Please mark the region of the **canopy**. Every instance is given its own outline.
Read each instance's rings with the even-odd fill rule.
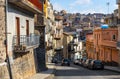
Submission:
[[[101,24],[101,28],[105,29],[109,27],[107,24],[103,24],[102,26]]]

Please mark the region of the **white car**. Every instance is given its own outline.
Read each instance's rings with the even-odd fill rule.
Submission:
[[[75,65],[78,64],[79,64],[79,59],[75,59],[73,62]]]

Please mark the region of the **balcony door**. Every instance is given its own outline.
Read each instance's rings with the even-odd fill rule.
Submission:
[[[19,45],[20,45],[20,21],[19,17],[16,17],[16,34],[17,32],[16,37],[16,44]]]
[[[29,20],[26,20],[26,35],[29,36]]]

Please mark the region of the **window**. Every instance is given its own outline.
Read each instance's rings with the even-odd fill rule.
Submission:
[[[94,37],[96,40],[96,33]]]
[[[106,32],[107,36],[109,33],[110,32]]]
[[[99,40],[101,36],[100,35],[99,33]]]
[[[112,38],[112,40],[115,40],[116,39],[116,35],[113,35]]]

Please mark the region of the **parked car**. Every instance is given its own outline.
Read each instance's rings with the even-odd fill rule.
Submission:
[[[57,58],[53,58],[52,60],[52,64],[53,63],[57,64],[58,62]]]
[[[70,60],[68,59],[63,59],[61,65],[61,66],[65,65],[70,66]]]
[[[86,61],[86,58],[82,58],[84,59],[81,59],[81,66],[85,66],[84,65]]]
[[[91,59],[87,59],[85,63],[82,65],[87,68],[91,62],[93,60]]]
[[[74,59],[73,63],[76,65],[79,64],[80,59]]]
[[[80,59],[78,63],[78,65],[80,65],[81,67],[83,59]]]
[[[98,60],[93,60],[92,62],[91,60],[90,66],[89,64],[88,68],[93,69],[104,69],[104,65],[102,61]]]

